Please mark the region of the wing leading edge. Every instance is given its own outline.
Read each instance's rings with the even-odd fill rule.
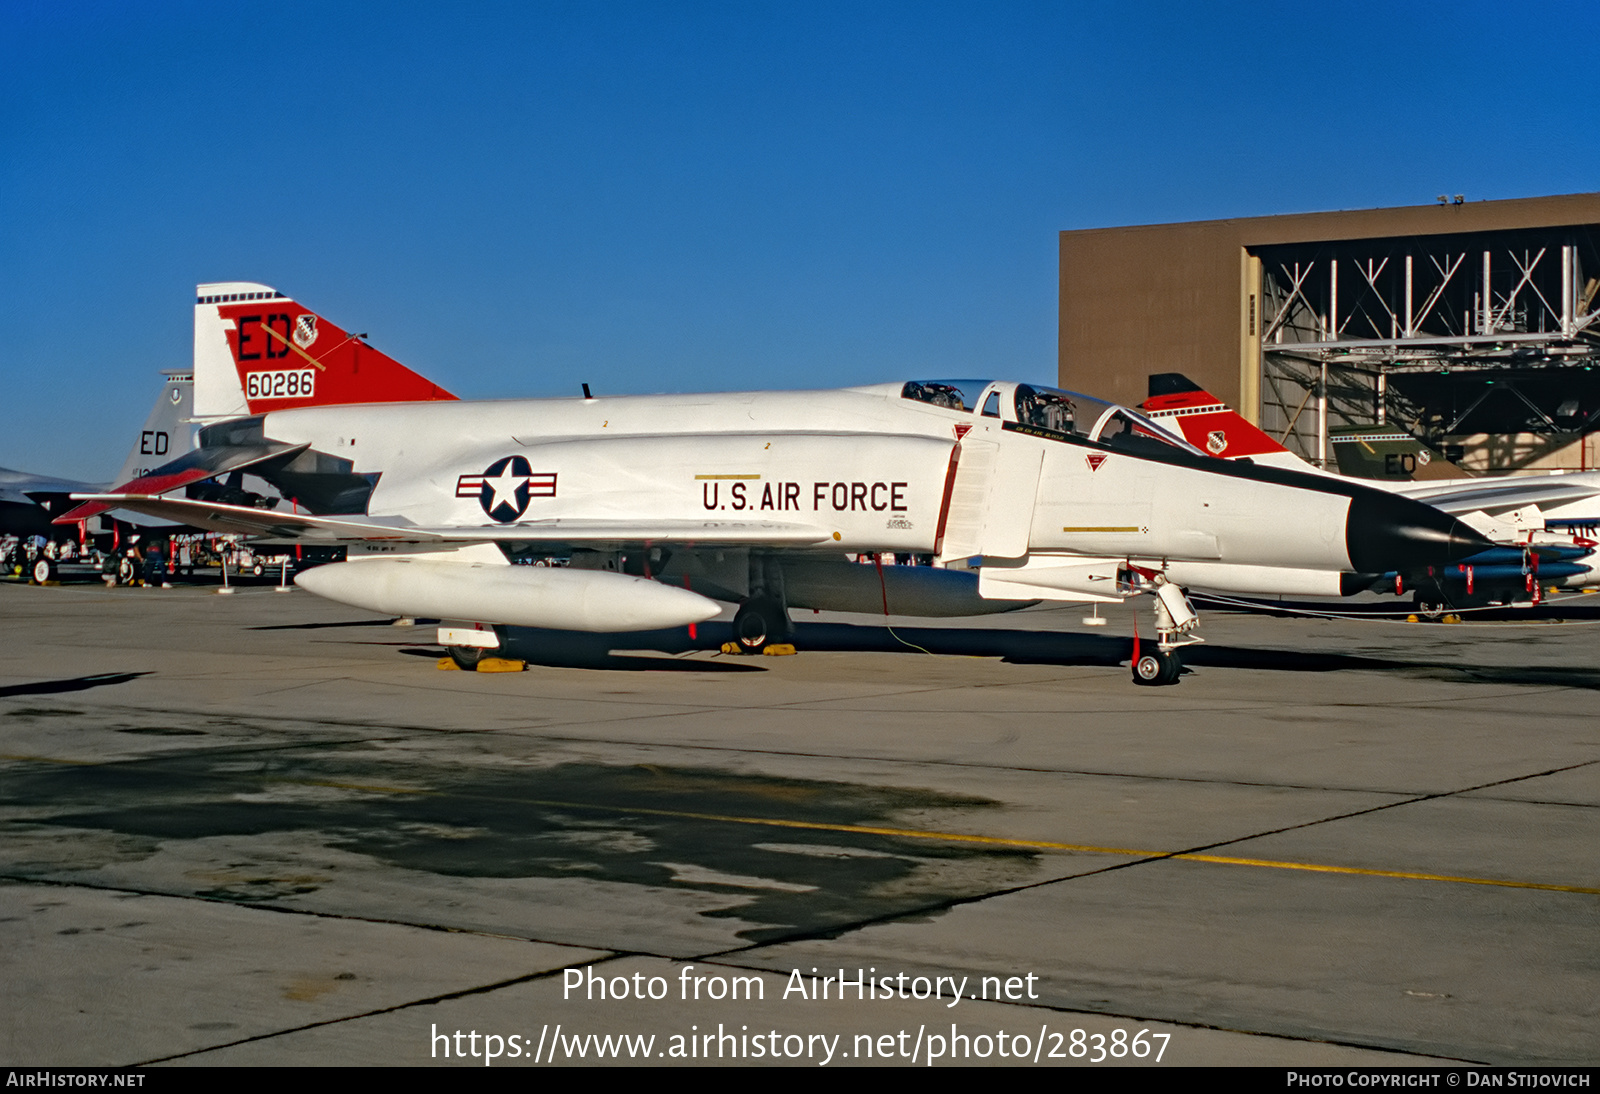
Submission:
[[[831,533],[806,525],[768,521],[709,520],[621,520],[587,519],[537,521],[508,525],[422,527],[399,518],[362,520],[273,511],[233,505],[144,494],[110,493],[89,495],[75,494],[73,498],[177,521],[214,532],[294,539],[322,544],[373,542],[415,543],[536,542],[559,544],[590,544],[639,542],[807,547],[831,542]]]

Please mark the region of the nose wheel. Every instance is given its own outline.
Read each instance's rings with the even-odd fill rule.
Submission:
[[[1132,662],[1132,676],[1134,684],[1146,686],[1163,686],[1177,683],[1182,670],[1181,658],[1176,650],[1162,650],[1158,648],[1154,650],[1145,650]]]

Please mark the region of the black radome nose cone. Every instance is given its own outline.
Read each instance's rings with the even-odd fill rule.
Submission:
[[[1347,551],[1354,569],[1361,572],[1386,572],[1445,566],[1464,560],[1494,545],[1479,533],[1438,508],[1404,497],[1366,488],[1354,493],[1347,518]]]

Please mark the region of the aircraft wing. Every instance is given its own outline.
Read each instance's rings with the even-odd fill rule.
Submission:
[[[1596,497],[1600,492],[1594,485],[1580,482],[1562,482],[1559,478],[1554,481],[1547,480],[1503,479],[1466,489],[1460,480],[1433,485],[1426,489],[1409,489],[1401,491],[1407,496],[1456,516],[1479,510],[1492,515],[1537,505],[1544,509]]]
[[[831,533],[807,525],[759,520],[714,520],[588,519],[535,521],[510,525],[423,527],[398,518],[328,517],[144,494],[112,493],[91,495],[75,494],[74,499],[164,518],[217,533],[265,536],[322,544],[365,542],[425,543],[524,542],[589,545],[638,542],[720,544],[805,547],[831,542]]]

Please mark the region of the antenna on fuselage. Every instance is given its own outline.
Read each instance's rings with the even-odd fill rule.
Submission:
[[[589,384],[585,382],[582,385],[583,397],[587,400],[594,398],[591,393]]]

